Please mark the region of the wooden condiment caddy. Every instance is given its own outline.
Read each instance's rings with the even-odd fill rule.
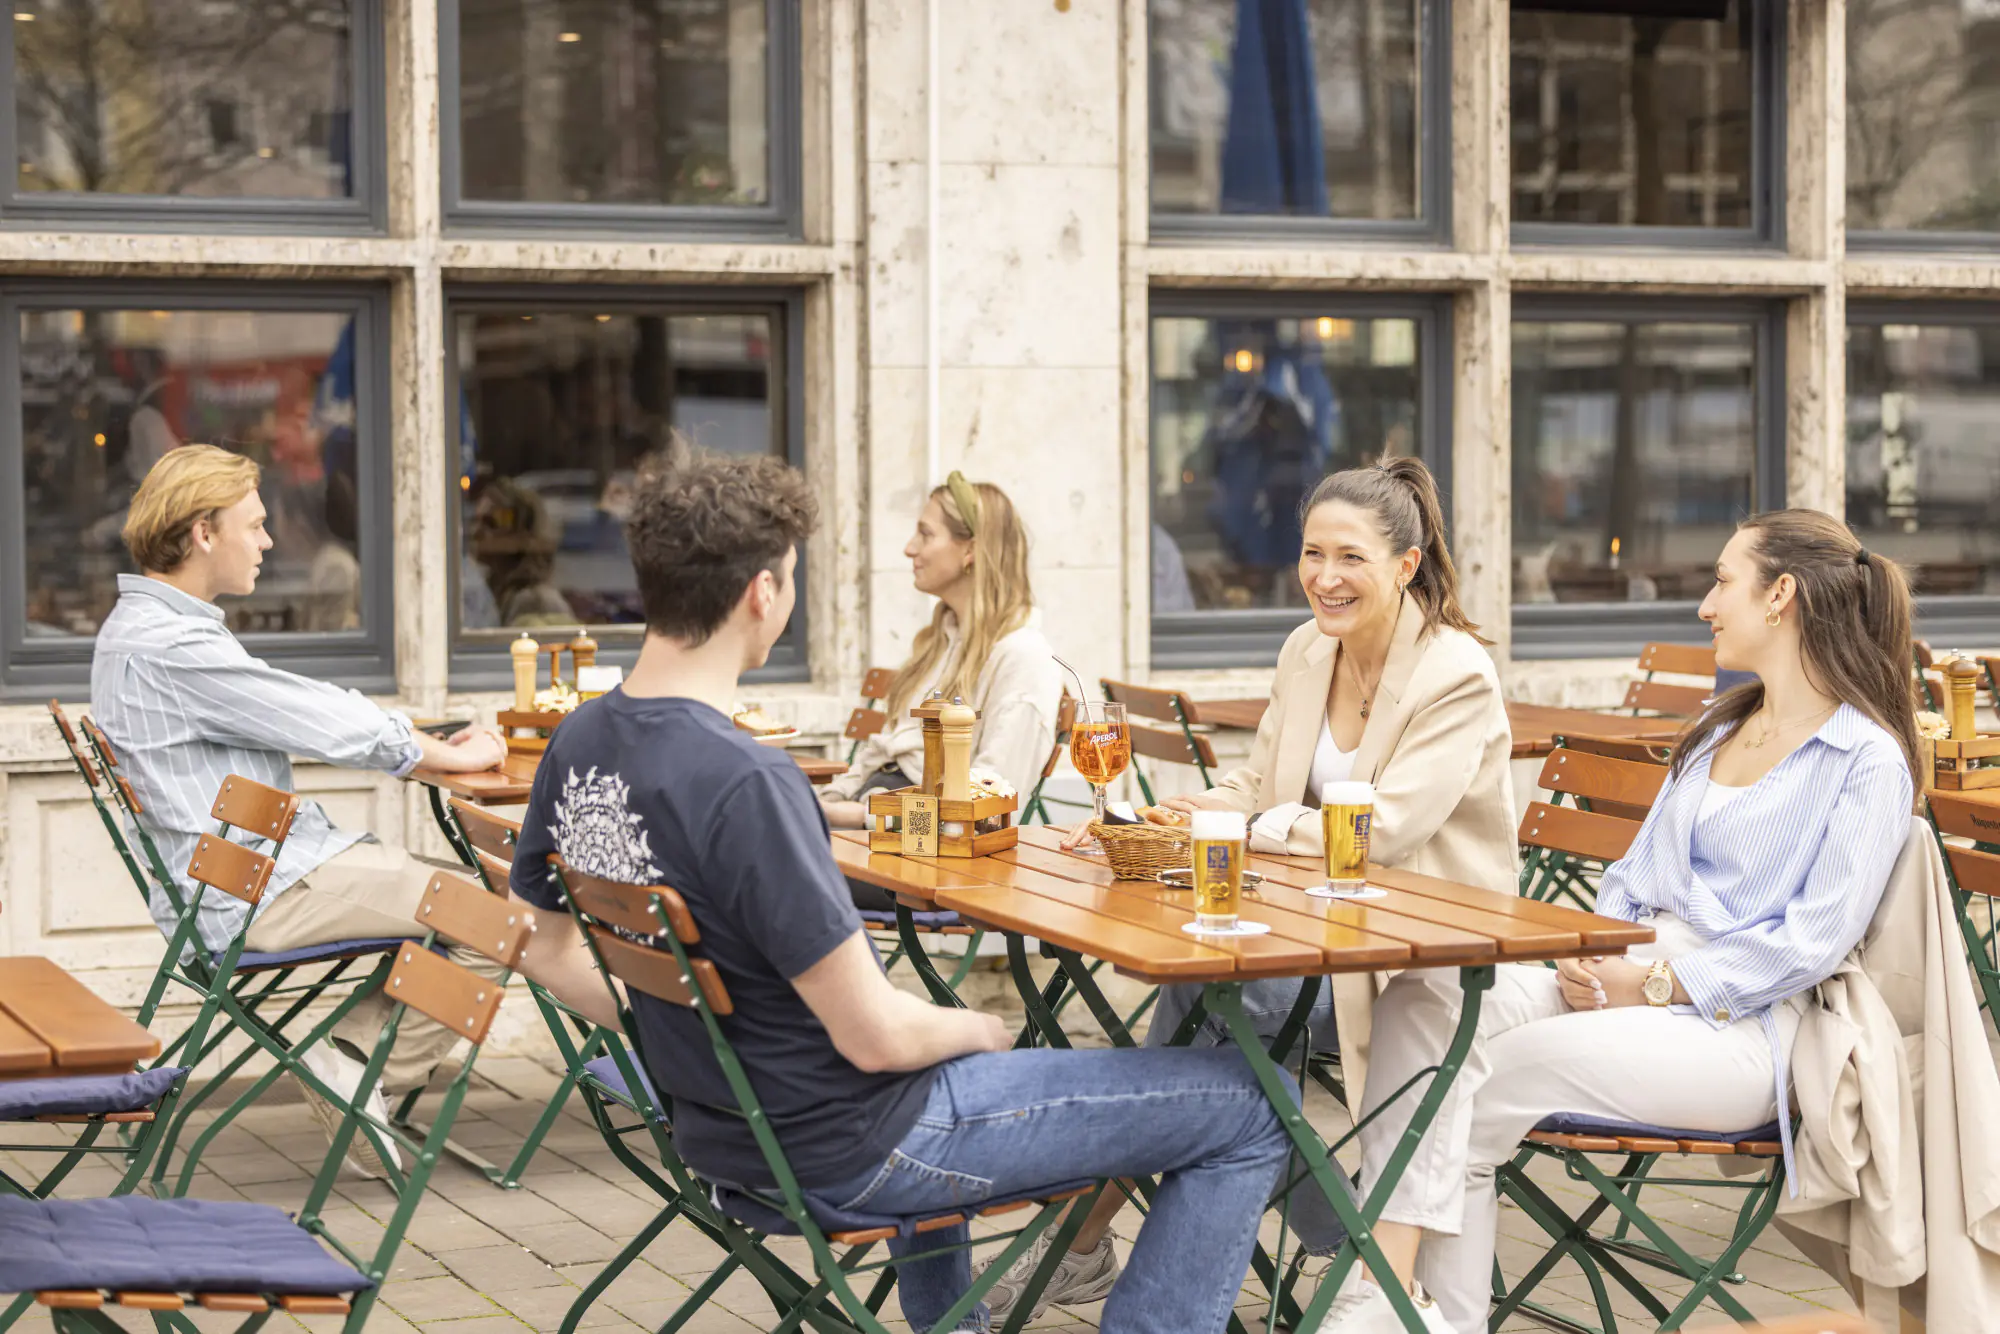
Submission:
[[[595,666],[596,641],[582,630],[572,640],[540,643],[524,633],[510,645],[514,679],[514,709],[497,711],[496,722],[506,736],[509,753],[537,754],[546,749],[549,734],[569,713],[533,708],[542,654],[549,656],[548,681],[550,688],[562,682],[561,657],[565,652],[571,655],[571,673],[568,679],[573,685],[581,668]]]
[[[1991,762],[2000,759],[2000,735],[1978,736],[1975,727],[1975,697],[1980,669],[1973,660],[1961,657],[1939,664],[1947,692],[1946,707],[1951,730],[1950,738],[1935,740],[1935,770],[1933,787],[1949,791],[2000,788],[2000,766]]]
[[[934,695],[910,712],[922,722],[925,760],[923,785],[869,795],[868,810],[875,820],[870,835],[870,851],[910,856],[967,858],[994,854],[1015,847],[1019,838],[1013,817],[1019,806],[1018,796],[975,796],[970,779],[972,735],[979,713],[956,699],[948,702]],[[986,821],[997,822],[994,828],[978,833],[977,826]]]

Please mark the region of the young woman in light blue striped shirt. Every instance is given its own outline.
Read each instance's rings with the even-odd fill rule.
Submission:
[[[1431,1330],[1476,1334],[1486,1329],[1497,1218],[1494,1173],[1539,1121],[1556,1114],[1726,1134],[1780,1120],[1791,1043],[1811,991],[1855,948],[1869,925],[1906,836],[1917,784],[1918,754],[1908,670],[1911,605],[1907,580],[1896,563],[1864,549],[1839,521],[1812,510],[1784,510],[1749,518],[1727,544],[1699,615],[1712,627],[1718,667],[1754,672],[1757,680],[1724,693],[1679,739],[1666,784],[1627,854],[1602,878],[1597,912],[1654,926],[1657,940],[1627,957],[1565,961],[1560,968],[1503,965],[1483,1007],[1478,1038],[1431,1131],[1395,1189],[1376,1235],[1399,1278],[1412,1287]],[[1432,968],[1401,973],[1376,1003],[1366,1112],[1443,1055],[1463,1002],[1454,974]],[[1363,1276],[1342,1294],[1319,1334],[1359,1334],[1400,1329],[1383,1292]],[[1362,1132],[1364,1186],[1371,1186],[1409,1119],[1405,1098]]]

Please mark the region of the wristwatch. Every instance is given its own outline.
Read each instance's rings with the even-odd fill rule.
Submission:
[[[1675,985],[1669,961],[1660,960],[1651,963],[1641,989],[1643,997],[1649,1006],[1664,1007],[1671,1003]]]

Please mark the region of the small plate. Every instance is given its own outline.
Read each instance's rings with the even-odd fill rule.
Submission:
[[[760,744],[782,746],[798,739],[800,735],[799,729],[793,728],[782,732],[768,733],[760,735],[754,735],[753,739]]]
[[[1192,890],[1192,868],[1177,868],[1160,871],[1156,876],[1157,881],[1171,888],[1186,890]],[[1247,889],[1261,884],[1263,880],[1262,874],[1245,869],[1242,878],[1243,887]]]

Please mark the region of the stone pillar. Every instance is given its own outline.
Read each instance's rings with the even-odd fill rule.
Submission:
[[[1845,343],[1846,315],[1841,269],[1845,256],[1846,0],[1787,6],[1787,143],[1785,219],[1788,252],[1796,258],[1814,261],[1815,287],[1788,303],[1785,377],[1786,398],[1787,492],[1782,503],[1843,514],[1846,437]],[[1780,502],[1775,497],[1759,501],[1767,507]]]

